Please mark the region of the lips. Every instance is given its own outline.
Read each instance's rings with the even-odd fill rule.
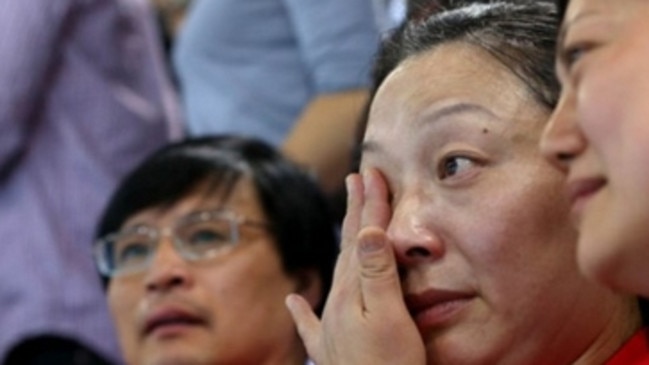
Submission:
[[[412,317],[421,331],[430,328],[440,326],[452,320],[460,311],[468,306],[473,298],[475,298],[475,294],[463,292],[432,289],[419,294],[414,294],[406,295],[405,300],[408,309]]]
[[[168,307],[161,307],[153,311],[146,319],[142,328],[142,333],[146,336],[163,331],[170,331],[174,329],[181,329],[193,326],[205,325],[205,320],[198,315],[190,311],[183,308],[167,306]]]
[[[579,179],[570,179],[567,185],[567,192],[569,200],[574,210],[581,211],[583,204],[591,197],[597,193],[600,189],[606,185],[606,180],[602,178],[583,178]]]

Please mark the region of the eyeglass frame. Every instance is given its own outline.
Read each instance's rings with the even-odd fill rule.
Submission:
[[[239,244],[240,236],[240,225],[268,229],[271,225],[267,222],[248,219],[243,215],[228,209],[217,208],[213,209],[195,211],[176,219],[173,224],[161,228],[143,224],[138,225],[110,233],[96,240],[93,246],[93,258],[100,273],[106,277],[113,278],[144,272],[150,265],[163,237],[169,237],[176,252],[185,260],[190,262],[206,260],[215,257],[220,250],[216,249],[207,250],[204,254],[192,256],[192,252],[185,247],[186,243],[177,235],[176,231],[182,224],[192,221],[204,222],[215,217],[224,218],[228,221],[230,236],[227,248]],[[106,250],[106,246],[118,238],[133,234],[137,234],[139,230],[146,230],[146,232],[139,232],[148,235],[151,243],[152,253],[139,265],[129,270],[110,270]]]

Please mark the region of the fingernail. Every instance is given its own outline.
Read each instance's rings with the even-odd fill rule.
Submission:
[[[289,294],[285,297],[285,303],[286,307],[290,310],[293,310],[294,308],[294,299],[295,301],[294,295],[296,294],[291,294],[293,293]]]
[[[386,243],[382,240],[373,239],[369,239],[367,240],[363,240],[359,242],[359,249],[361,254],[363,255],[367,255],[372,254],[378,252],[384,248]]]
[[[362,175],[362,177],[365,184],[368,179],[369,179],[370,173],[369,168],[363,170]]]
[[[354,184],[352,184],[352,182],[353,174],[349,174],[345,179],[345,184],[348,198],[349,197],[353,195]]]

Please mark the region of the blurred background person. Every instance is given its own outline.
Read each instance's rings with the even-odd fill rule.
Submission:
[[[0,85],[0,234],[3,238],[0,274],[4,279],[0,288],[0,359],[4,359],[10,348],[38,335],[66,336],[114,360],[118,357],[117,345],[102,291],[98,288],[88,241],[92,241],[95,222],[111,191],[126,172],[153,150],[182,132],[174,99],[165,75],[148,0],[0,0]]]
[[[234,0],[194,0],[176,42],[174,59],[190,134],[233,133],[260,138],[282,149],[290,158],[309,167],[328,194],[341,187],[349,167],[354,131],[368,97],[369,72],[372,58],[378,45],[379,33],[373,0],[335,0],[319,1],[285,0],[248,1]]]
[[[129,365],[141,364],[302,365],[306,362],[306,353],[283,301],[287,293],[298,292],[305,296],[314,310],[319,311],[328,292],[338,249],[333,222],[317,183],[309,176],[265,143],[243,138],[221,136],[189,140],[168,146],[155,153],[125,179],[110,201],[99,227],[95,252],[98,266],[106,281],[109,306],[116,322],[121,345]]]
[[[177,84],[177,79],[171,65],[171,53],[175,39],[184,22],[185,16],[193,0],[149,0],[153,6],[156,14],[159,36],[163,46],[166,64],[169,73],[171,74],[175,84]]]
[[[191,0],[150,0],[156,11],[160,21],[161,27],[166,39],[174,39],[183,24],[188,9],[193,1]]]
[[[383,36],[387,36],[389,32],[395,28],[404,20],[406,15],[407,1],[405,0],[373,0],[375,9],[375,13],[377,17],[377,23],[379,24],[379,28]]]

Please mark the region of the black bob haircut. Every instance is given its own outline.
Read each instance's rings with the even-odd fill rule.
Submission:
[[[190,139],[165,146],[150,156],[124,179],[108,203],[97,229],[96,239],[117,231],[130,217],[148,208],[170,208],[204,184],[208,184],[208,194],[221,194],[224,201],[242,177],[249,176],[256,190],[277,246],[277,250],[282,260],[284,270],[289,274],[297,274],[313,268],[318,274],[322,282],[322,306],[331,284],[334,266],[338,251],[336,228],[324,196],[313,178],[270,146],[258,140],[231,136],[216,136]],[[108,284],[109,278],[104,277],[104,283]]]

